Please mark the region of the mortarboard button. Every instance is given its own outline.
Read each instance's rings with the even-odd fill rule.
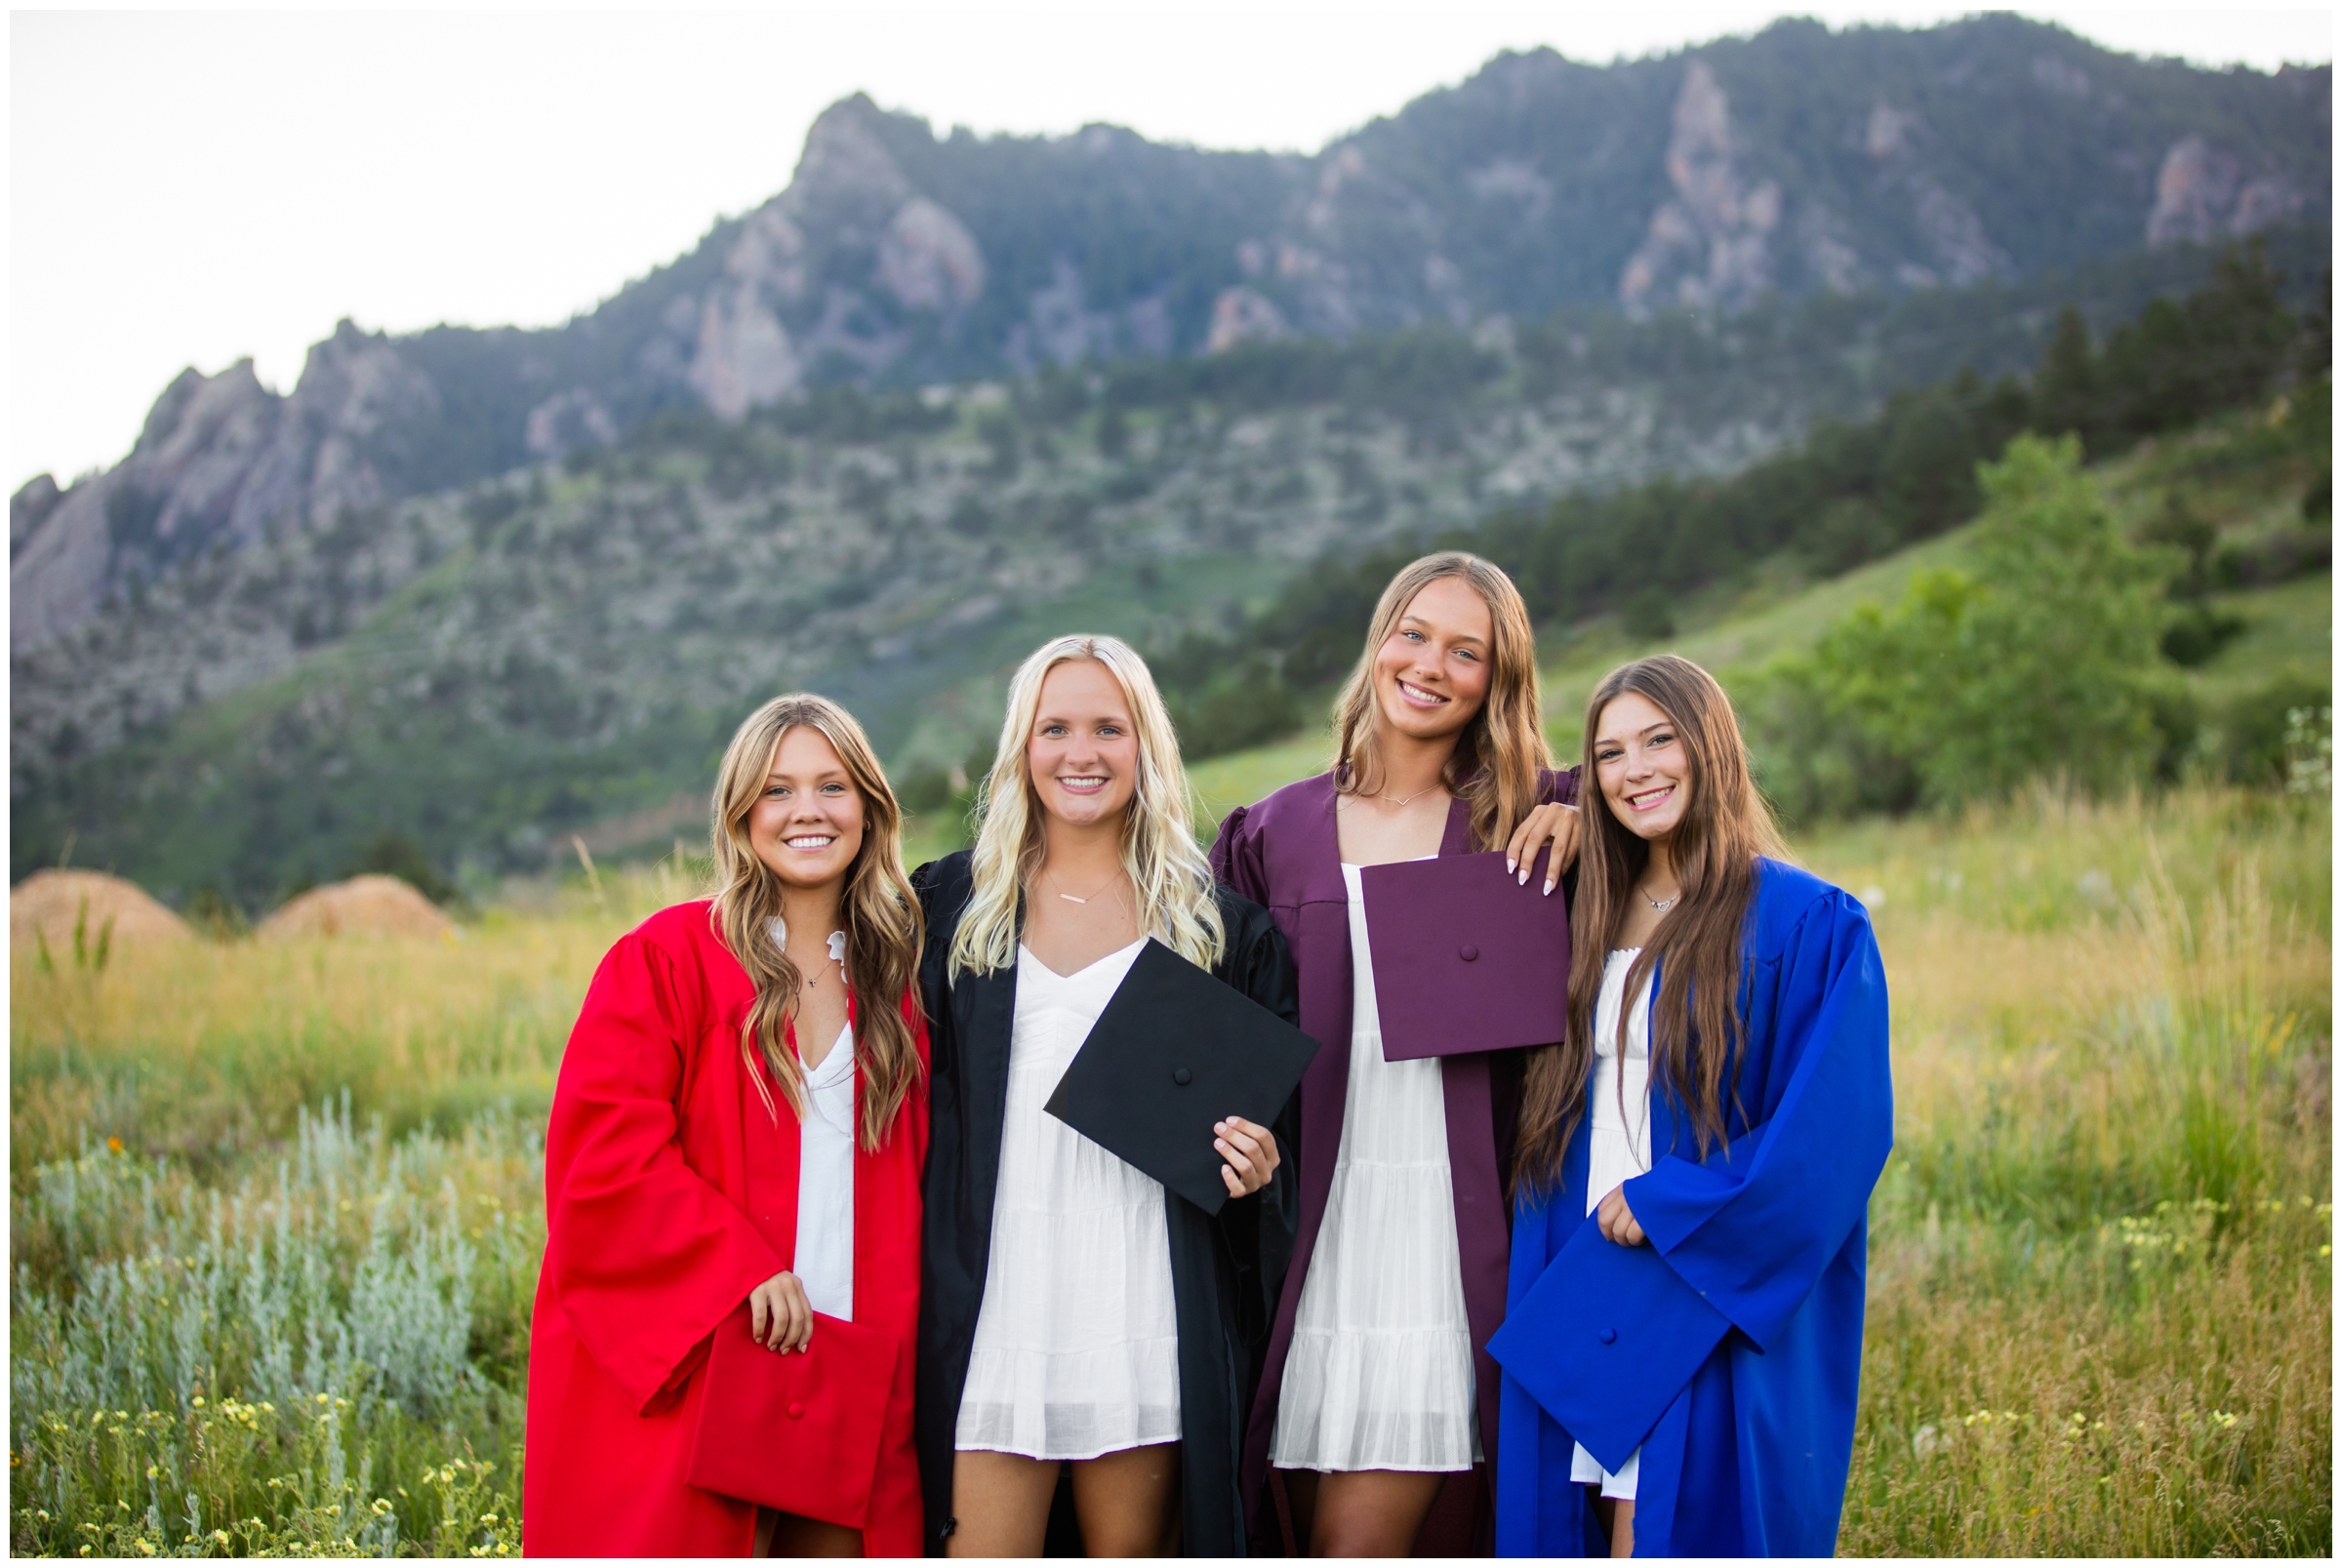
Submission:
[[[792,1401],[787,1405],[787,1415],[792,1420],[801,1420],[805,1414],[803,1403]]]
[[[1479,950],[1475,945],[1466,945],[1459,949],[1459,955],[1462,960],[1468,962],[1476,961],[1479,955]]]
[[[1616,1328],[1606,1327],[1599,1331],[1598,1337],[1601,1343],[1607,1345],[1615,1343],[1617,1336]],[[792,1406],[792,1415],[796,1408]]]
[[[1174,1070],[1172,1076],[1175,1084],[1182,1087],[1188,1086],[1191,1081],[1191,1074],[1189,1068],[1179,1067]]]

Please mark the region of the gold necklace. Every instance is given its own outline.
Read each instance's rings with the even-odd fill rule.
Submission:
[[[1381,791],[1377,791],[1377,798],[1388,801],[1401,808],[1431,791],[1444,787],[1443,782],[1436,782],[1433,784],[1425,786],[1405,796],[1396,796]]]
[[[1056,896],[1062,900],[1079,905],[1085,905],[1111,886],[1122,874],[1118,869],[1087,897],[1078,897],[1063,891],[1063,885],[1054,871],[1049,872],[1049,878],[1056,888]]]

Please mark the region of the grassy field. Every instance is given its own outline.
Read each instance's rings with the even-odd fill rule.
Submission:
[[[2202,783],[2152,800],[2090,804],[2048,792],[1969,816],[1832,825],[1801,837],[1800,856],[1872,906],[1894,993],[1897,1146],[1874,1202],[1865,1383],[1840,1550],[1868,1554],[2328,1553],[2331,1546],[2331,807]],[[543,1242],[542,1129],[564,1038],[597,957],[632,922],[698,890],[674,862],[584,882],[510,885],[452,941],[118,945],[102,965],[11,966],[11,1548],[62,1555],[411,1553],[499,1555],[515,1551],[529,1312]],[[1829,583],[1808,585],[1780,571],[1682,607],[1688,635],[1638,643],[1602,619],[1547,638],[1548,729],[1567,759],[1586,692],[1616,661],[1667,645],[1726,676],[1808,640],[1860,599],[1890,600],[1916,566],[1958,561],[1958,532]],[[2180,487],[2229,540],[2286,528],[2302,473],[2232,461],[2256,438],[2235,422],[2109,464],[2109,494],[2133,512]],[[2330,658],[2330,575],[2223,597],[2243,633],[2188,679],[2208,710],[2285,672],[2322,679]],[[1203,824],[1326,764],[1326,740],[1313,734],[1193,768]],[[947,824],[922,824],[908,863],[949,847]]]
[[[1802,856],[1874,905],[1895,993],[1898,1146],[1873,1207],[1872,1306],[1861,1419],[1840,1549],[1853,1553],[2324,1553],[2330,1547],[2330,817],[2324,804],[2198,789],[2151,803],[2085,805],[2046,795],[1960,820],[1856,824],[1803,841]],[[457,943],[332,942],[118,949],[101,972],[12,966],[12,1548],[28,1554],[504,1552],[514,1550],[528,1313],[543,1238],[540,1134],[563,1037],[593,963],[619,931],[693,888],[670,868],[541,892],[490,910]]]

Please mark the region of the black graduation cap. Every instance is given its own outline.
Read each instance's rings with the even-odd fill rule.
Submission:
[[[1148,940],[1046,1104],[1046,1110],[1203,1211],[1216,1215],[1228,1198],[1212,1126],[1233,1115],[1269,1127],[1284,1107],[1318,1046],[1310,1036],[1151,938]]]

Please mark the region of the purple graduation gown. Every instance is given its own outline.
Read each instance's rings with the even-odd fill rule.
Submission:
[[[1330,1193],[1346,1105],[1353,990],[1347,892],[1341,869],[1332,772],[1287,785],[1252,807],[1238,807],[1223,824],[1210,853],[1215,877],[1268,909],[1286,939],[1299,975],[1300,1026],[1321,1045],[1300,1088],[1300,1223],[1247,1430],[1241,1478],[1252,1551],[1283,1555],[1307,1544],[1288,1542],[1281,1498],[1272,1495],[1268,1453],[1302,1288]],[[1496,1463],[1501,1373],[1485,1347],[1504,1317],[1510,1253],[1510,1214],[1506,1198],[1524,1052],[1510,1050],[1442,1058],[1443,1096],[1465,1302],[1474,1347],[1481,1444],[1488,1467]],[[1423,1539],[1449,1553],[1488,1550],[1491,1542],[1482,1472],[1474,1471],[1465,1498],[1443,1493]],[[1452,801],[1440,855],[1471,854],[1469,806]],[[1575,770],[1543,773],[1540,801],[1576,801],[1578,781]]]

